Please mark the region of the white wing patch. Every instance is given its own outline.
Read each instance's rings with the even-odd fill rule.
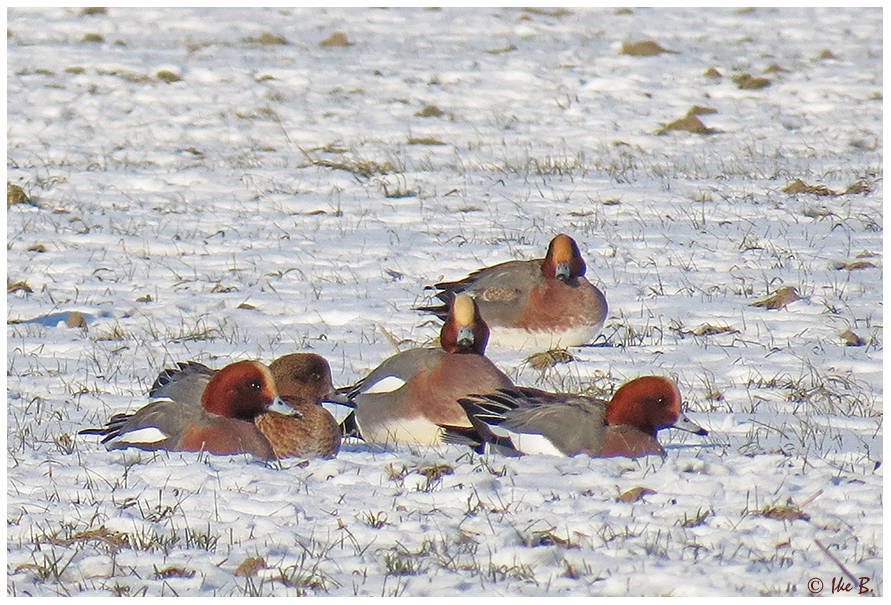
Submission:
[[[325,409],[332,415],[337,423],[340,424],[344,421],[349,414],[353,413],[353,408],[331,402],[323,401],[321,406]]]
[[[119,435],[116,441],[124,443],[132,443],[136,444],[143,443],[147,444],[159,442],[169,438],[169,436],[156,427],[151,426],[137,429]]]
[[[160,396],[162,397],[152,397],[147,400],[149,404],[161,402],[173,402],[173,399],[169,397],[165,396]]]
[[[522,453],[529,455],[538,455],[536,454],[565,457],[565,454],[558,449],[547,437],[539,434],[513,432],[496,425],[488,425],[493,433],[501,437],[509,437],[515,448]]]
[[[397,376],[389,375],[369,386],[368,388],[361,391],[362,394],[373,394],[388,393],[396,391],[406,384],[405,380]]]

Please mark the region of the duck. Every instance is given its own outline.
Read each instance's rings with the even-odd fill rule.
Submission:
[[[584,454],[594,457],[621,457],[634,458],[650,455],[666,455],[657,438],[657,431],[670,427],[701,435],[707,435],[708,431],[689,419],[681,410],[681,394],[676,384],[670,379],[660,376],[643,376],[627,382],[618,389],[609,402],[591,397],[566,393],[553,393],[531,388],[518,387],[499,389],[491,393],[461,398],[458,402],[471,420],[472,428],[446,427],[445,442],[469,445],[481,453],[489,443],[489,449],[508,455],[539,454],[566,456]]]
[[[418,311],[431,312],[444,319],[450,303],[456,295],[463,293],[471,295],[478,303],[482,318],[489,327],[491,344],[512,349],[548,350],[583,345],[591,342],[601,330],[608,312],[608,306],[604,293],[585,278],[586,264],[574,239],[562,233],[553,238],[543,259],[524,261],[510,261],[481,269],[458,281],[438,283],[426,288],[438,290],[435,296],[446,304],[435,306],[416,307]]]
[[[319,403],[333,390],[327,360],[315,354],[291,354],[276,359],[269,367],[250,361],[237,362],[217,371],[197,362],[179,362],[176,368],[161,371],[149,392],[150,403],[133,414],[115,414],[102,429],[83,429],[80,434],[99,434],[108,450],[132,447],[146,450],[205,451],[215,454],[249,453],[266,460],[290,457],[334,457],[340,448],[340,430],[333,418]],[[264,394],[262,402],[249,392],[258,386]]]
[[[300,418],[297,422],[290,417],[266,416],[257,422],[264,435],[269,435],[274,431],[278,434],[274,440],[277,457],[332,458],[336,456],[341,446],[341,428],[330,412],[322,406],[322,402],[330,398],[334,390],[329,363],[321,355],[305,353],[294,353],[277,358],[269,366],[280,396],[285,403],[299,413]]]
[[[479,307],[469,295],[459,294],[454,299],[440,334],[440,346],[409,349],[387,359],[356,384],[339,390],[340,397],[331,398],[334,402],[353,407],[353,412],[344,420],[343,427],[355,428],[361,438],[370,443],[408,443],[430,445],[442,443],[443,425],[471,428],[471,422],[457,400],[472,393],[512,387],[513,381],[484,356],[488,335],[488,328],[480,316]]]

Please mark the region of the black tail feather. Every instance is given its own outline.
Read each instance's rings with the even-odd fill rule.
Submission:
[[[484,447],[484,441],[475,428],[451,426],[441,426],[445,431],[442,437],[443,444],[465,445],[470,447],[478,453],[483,453]]]
[[[440,319],[444,321],[448,318],[448,305],[438,305],[436,306],[430,306],[414,307],[413,310],[421,312],[430,313],[436,315]]]
[[[149,392],[149,397],[151,398],[156,396],[158,390],[168,385],[174,377],[183,373],[200,374],[211,378],[217,372],[198,362],[189,361],[187,362],[176,362],[177,368],[167,368],[160,372],[153,384]]]
[[[97,428],[91,428],[81,429],[77,434],[90,435],[99,435],[104,437],[100,443],[106,443],[119,435],[121,428],[132,416],[132,414],[123,413],[119,413],[113,415],[107,422],[105,427]]]
[[[354,437],[362,439],[358,425],[355,418],[355,412],[351,412],[340,424],[341,433],[342,437]]]

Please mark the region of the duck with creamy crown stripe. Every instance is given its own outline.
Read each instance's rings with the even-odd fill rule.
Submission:
[[[551,241],[544,259],[525,261],[510,261],[476,271],[460,281],[438,283],[429,288],[440,290],[436,295],[445,305],[420,307],[416,310],[431,312],[444,319],[448,311],[448,306],[457,294],[470,294],[478,303],[482,318],[490,329],[492,344],[519,349],[530,348],[542,350],[587,344],[600,332],[608,311],[606,299],[602,292],[585,278],[586,266],[576,242],[569,235],[559,234]]]
[[[355,385],[339,390],[339,396],[331,400],[356,408],[344,422],[345,429],[356,428],[365,441],[378,443],[398,442],[428,444],[440,443],[443,431],[439,425],[471,427],[470,422],[457,400],[474,392],[486,391],[513,386],[511,380],[484,356],[488,330],[473,299],[465,295],[458,295],[455,299],[440,336],[440,347],[411,349],[390,357]]]

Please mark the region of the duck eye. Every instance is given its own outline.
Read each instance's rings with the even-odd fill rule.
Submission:
[[[251,389],[256,390],[261,390],[261,386],[260,382],[256,381],[251,381],[250,385],[249,385]]]

